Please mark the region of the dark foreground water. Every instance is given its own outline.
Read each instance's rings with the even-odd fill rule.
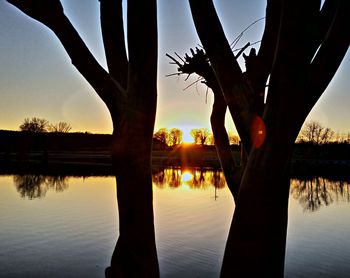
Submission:
[[[109,264],[118,234],[118,214],[116,200],[116,186],[114,177],[87,177],[0,176],[0,277],[104,277],[104,270]],[[234,207],[233,201],[220,172],[193,170],[167,169],[154,174],[154,203],[157,246],[161,273],[161,277],[219,277],[225,243]],[[349,182],[316,178],[305,181],[291,180],[290,210],[286,260],[286,277],[350,277],[350,187]]]

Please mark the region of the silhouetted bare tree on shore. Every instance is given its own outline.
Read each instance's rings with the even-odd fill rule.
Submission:
[[[63,8],[59,0],[7,0],[29,16],[44,24],[54,32],[64,47],[71,59],[72,63],[91,85],[108,108],[112,119],[114,140],[112,153],[118,185],[117,191],[119,212],[120,232],[118,242],[112,260],[112,267],[107,270],[106,274],[119,277],[141,277],[146,273],[151,277],[159,277],[159,271],[155,243],[152,198],[151,157],[152,140],[156,108],[157,92],[157,25],[156,0],[147,0],[141,1],[127,0],[127,52],[123,26],[122,7],[122,0],[100,0],[100,8],[101,26],[105,51],[108,67],[108,72],[98,63],[64,13]]]
[[[190,135],[193,137],[195,144],[199,144],[204,145],[209,137],[210,133],[208,129],[206,128],[196,128],[198,129],[193,129],[190,131]]]
[[[246,62],[246,72],[242,71],[236,59],[242,51],[234,55],[224,33],[219,19],[216,13],[212,0],[189,0],[193,19],[205,52],[201,49],[191,50],[191,55],[187,55],[180,61],[168,55],[179,68],[180,72],[190,74],[194,72],[203,77],[206,83],[214,92],[214,103],[211,118],[211,123],[217,150],[226,179],[235,199],[236,206],[226,247],[221,274],[222,277],[282,277],[284,273],[284,260],[288,212],[289,182],[288,173],[294,142],[306,117],[334,76],[348,49],[350,38],[350,30],[346,27],[350,13],[350,2],[346,0],[326,0],[321,8],[321,1],[267,0],[265,28],[259,50],[251,49],[249,55],[244,55]],[[223,118],[228,107],[248,157],[240,166],[236,168],[229,153],[228,139]],[[265,102],[265,88],[269,77],[268,91]]]
[[[48,130],[51,132],[62,133],[67,133],[73,128],[66,122],[60,122],[56,124],[51,124],[48,126]]]
[[[298,137],[299,137],[301,141],[305,142],[309,142],[315,144],[320,144],[329,143],[333,137],[334,135],[334,131],[329,128],[326,128],[319,123],[314,121],[310,121],[312,122],[306,122]]]
[[[181,143],[182,143],[183,132],[180,129],[176,128],[172,128],[169,133],[169,145],[171,146],[175,146],[180,144]]]
[[[161,142],[168,145],[169,143],[169,133],[167,129],[165,128],[161,128],[154,134],[154,138],[155,138]]]
[[[25,118],[23,123],[21,124],[19,128],[21,131],[28,132],[38,133],[43,132],[48,132],[49,122],[45,119],[34,117],[30,118]]]

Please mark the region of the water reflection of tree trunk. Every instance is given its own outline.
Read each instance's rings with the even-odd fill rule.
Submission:
[[[122,175],[117,177],[117,190],[119,217],[119,237],[114,250],[111,261],[111,266],[106,269],[106,277],[159,277],[158,262],[155,240],[153,212],[152,199],[152,181],[150,175],[146,176],[139,172],[134,168],[135,172],[129,174],[131,176]],[[124,171],[128,171],[129,163],[126,163]],[[119,186],[125,182],[129,186]],[[147,185],[139,188],[138,184]]]

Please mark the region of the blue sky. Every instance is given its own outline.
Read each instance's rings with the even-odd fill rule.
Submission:
[[[65,121],[70,123],[75,131],[86,131],[102,133],[111,133],[112,127],[108,110],[89,85],[80,75],[71,63],[63,48],[52,32],[42,25],[27,17],[3,0],[0,0],[0,93],[1,97],[0,108],[0,129],[12,129],[16,130],[25,117],[42,117],[52,122]],[[176,72],[176,67],[169,64],[165,54],[177,52],[182,55],[191,48],[199,44],[199,40],[193,25],[187,0],[158,0],[159,40],[158,106],[155,129],[177,127],[187,131],[192,128],[201,127],[210,128],[209,118],[213,96],[209,93],[206,102],[206,89],[203,85],[191,87],[184,91],[185,87],[195,80],[195,76],[185,83],[184,77],[165,77],[165,75]],[[347,54],[336,76],[310,114],[307,120],[315,120],[337,131],[346,133],[350,131],[350,96],[349,92],[350,82],[348,77],[350,72],[349,54]],[[79,32],[92,52],[105,68],[105,62],[99,24],[99,5],[97,0],[72,1],[62,0],[65,12]],[[265,2],[260,0],[232,1],[224,0],[215,0],[215,4],[229,41],[233,40],[249,24],[265,15]],[[259,40],[263,30],[263,20],[255,25],[245,33],[238,46]],[[232,122],[228,117],[226,126],[231,130],[235,130]]]

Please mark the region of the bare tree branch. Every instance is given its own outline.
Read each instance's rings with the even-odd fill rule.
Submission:
[[[245,81],[241,70],[231,50],[231,48],[226,38],[212,2],[211,0],[189,0],[192,15],[198,34],[210,60],[212,66],[216,75],[238,132],[246,148],[249,150],[251,146],[250,128],[255,114],[254,107],[254,94],[252,90]]]
[[[268,0],[266,10],[265,27],[259,50],[256,58],[252,57],[251,66],[247,68],[246,74],[254,91],[256,95],[257,100],[256,102],[258,114],[261,116],[263,112],[264,106],[264,96],[265,88],[267,81],[268,77],[271,72],[275,56],[276,46],[277,44],[280,26],[282,5],[281,1],[277,0]]]
[[[311,79],[308,92],[309,94],[309,100],[308,107],[312,107],[325,90],[335,74],[343,59],[349,47],[350,39],[350,31],[347,25],[348,20],[348,16],[350,13],[350,2],[347,0],[339,0],[337,10],[336,10],[334,19],[329,29],[328,33],[311,65]]]
[[[93,56],[79,35],[63,12],[63,9],[59,1],[50,1],[50,5],[46,0],[32,0],[28,1],[8,0],[8,2],[14,5],[23,12],[44,24],[52,30],[59,39],[66,50],[72,61],[72,63],[91,85],[107,106],[111,112],[117,114],[116,118],[119,118],[123,108],[121,107],[123,104],[125,96],[125,91],[100,65]]]
[[[334,22],[337,11],[339,7],[339,0],[325,0],[325,1],[320,12],[319,19],[319,26],[318,39],[319,37],[318,43],[318,47],[326,37],[328,32],[330,28]]]
[[[314,54],[314,42],[317,38],[316,35],[314,22],[316,21],[319,14],[319,0],[305,2],[286,0],[283,6],[281,25],[281,29],[278,41],[278,48],[272,73],[269,86],[269,94],[267,97],[267,106],[270,101],[277,102],[271,105],[281,106],[283,102],[292,102],[296,104],[305,98],[305,92],[309,79],[309,66]],[[293,110],[300,112],[301,106]],[[275,93],[281,94],[284,91],[283,95],[277,96]],[[292,103],[288,104],[291,108]],[[289,34],[295,34],[293,37]],[[276,90],[275,86],[280,88]],[[293,80],[292,84],[289,80]],[[300,7],[303,7],[301,12]]]
[[[110,74],[116,81],[120,83],[122,87],[126,89],[127,85],[128,65],[127,55],[126,53],[122,12],[122,0],[100,0],[100,6],[101,28],[103,37],[104,47],[106,55],[106,58]]]
[[[232,156],[228,135],[225,126],[225,117],[227,106],[225,101],[221,92],[215,92],[214,95],[214,100],[212,112],[210,119],[215,142],[215,145],[217,152],[224,174],[227,184],[236,202],[237,202],[242,170],[236,165]],[[217,84],[217,89],[221,90],[220,88]]]
[[[213,70],[205,53],[204,50],[196,48],[195,50],[190,49],[192,56],[186,54],[184,59],[177,55],[182,62],[182,63],[170,55],[166,54],[178,67],[178,74],[186,74],[190,75],[195,73],[205,80],[205,84],[212,89],[214,96],[214,100],[212,112],[210,120],[217,152],[225,177],[228,186],[236,201],[237,200],[241,176],[241,169],[236,165],[232,156],[227,132],[225,126],[225,117],[227,106],[220,87]],[[187,87],[193,85],[193,83],[188,86]]]
[[[29,0],[25,1],[19,0],[8,0],[6,1],[15,6],[30,17],[38,21],[47,26],[49,26],[53,22],[60,19],[63,15],[63,8],[61,4],[60,0],[53,0],[49,1],[41,0]]]
[[[117,100],[119,95],[125,96],[125,91],[117,81],[113,80],[110,76],[99,64],[88,49],[77,32],[71,24],[68,18],[64,17],[61,21],[54,24],[52,29],[60,40],[71,59],[73,64],[93,87],[103,100],[108,103],[113,95]]]
[[[247,44],[240,49],[239,50],[237,54],[235,56],[236,60],[251,44],[248,42]]]

